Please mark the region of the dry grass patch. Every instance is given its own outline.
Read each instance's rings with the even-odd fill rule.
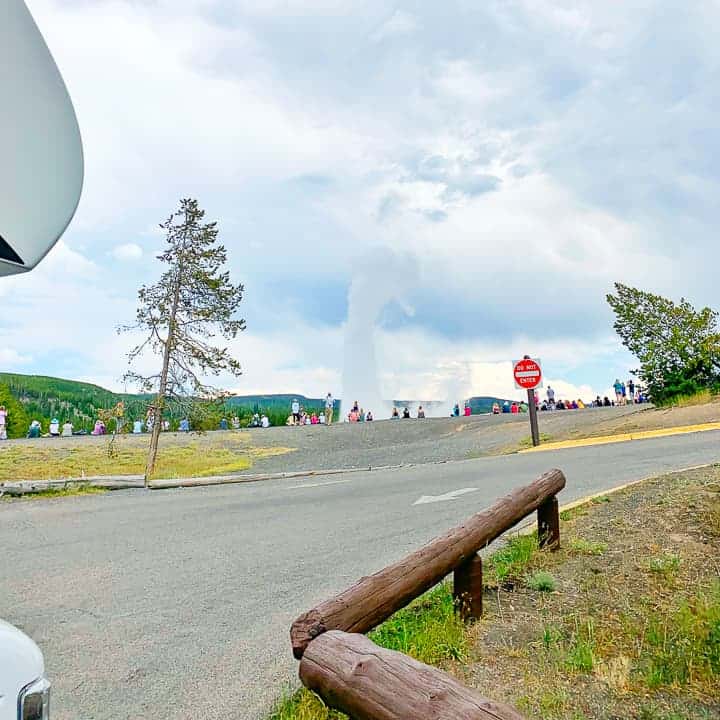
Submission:
[[[485,618],[472,629],[479,661],[465,669],[466,680],[494,699],[513,703],[530,717],[551,720],[613,720],[621,718],[655,720],[704,720],[720,716],[720,541],[716,523],[720,507],[720,469],[715,467],[654,479],[564,514],[561,532],[563,549],[555,554],[535,553],[527,560],[526,582],[489,588]],[[532,586],[539,570],[550,573],[555,582],[555,591]]]
[[[148,438],[119,437],[111,447],[108,439],[78,438],[70,445],[54,439],[38,439],[32,443],[16,444],[0,448],[0,481],[61,479],[101,475],[131,475],[144,473],[147,452]],[[162,437],[155,478],[200,477],[244,471],[250,468],[255,460],[291,452],[292,448],[276,447],[255,447],[247,435],[239,434],[219,439],[198,438],[194,436],[182,438],[183,443],[172,437],[168,442]]]

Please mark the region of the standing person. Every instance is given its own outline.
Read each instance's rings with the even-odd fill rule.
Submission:
[[[548,404],[552,407],[555,403],[555,393],[554,389],[550,386],[548,384],[547,393]]]
[[[622,400],[622,393],[623,385],[617,378],[613,386],[614,391],[616,396],[616,401],[619,406]]]
[[[73,434],[73,425],[69,419],[62,425],[62,437],[71,437]]]
[[[8,414],[5,406],[0,404],[0,435],[6,435],[7,429],[7,422]]]
[[[466,403],[464,407],[464,415],[465,417],[469,417],[472,413],[472,411],[470,405]]]
[[[627,384],[627,390],[629,391],[629,395],[631,404],[634,404],[635,400],[635,384],[633,380],[634,379],[630,379]]]
[[[300,405],[298,399],[293,399],[291,406],[291,411],[294,423],[299,425],[301,420],[300,413]]]
[[[329,391],[325,399],[325,422],[328,426],[331,424],[333,419],[334,405],[334,401],[332,396]]]

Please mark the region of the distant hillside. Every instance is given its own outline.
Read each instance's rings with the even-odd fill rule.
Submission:
[[[25,434],[29,420],[38,419],[46,431],[51,417],[57,417],[62,421],[69,418],[77,429],[91,430],[100,410],[113,408],[121,400],[125,405],[127,418],[144,417],[151,395],[116,393],[94,384],[47,376],[10,373],[0,373],[0,402],[7,406],[11,420],[10,435],[16,438]],[[324,407],[324,398],[311,398],[300,394],[234,395],[207,421],[212,428],[215,416],[236,414],[242,418],[248,418],[255,412],[266,412],[274,423],[284,422],[293,399],[297,399],[306,410],[316,410]],[[478,395],[469,401],[474,414],[491,412],[493,401],[503,403],[502,399]],[[170,418],[173,425],[180,421],[170,412]],[[336,398],[336,410],[339,406],[340,400]],[[435,404],[429,401],[428,406]]]
[[[473,414],[480,414],[492,412],[492,405],[496,402],[501,406],[505,401],[505,399],[487,396],[478,396],[470,398],[469,403],[472,410]]]
[[[307,409],[317,409],[324,406],[324,398],[309,398],[301,394],[269,394],[267,395],[253,395],[233,396],[226,402],[232,407],[242,407],[257,408],[256,412],[263,410],[279,410],[288,411],[293,400],[297,399],[302,406]]]
[[[20,403],[27,418],[40,420],[44,431],[52,417],[57,417],[62,421],[70,419],[76,429],[90,430],[96,421],[98,410],[111,408],[121,401],[125,403],[127,416],[144,415],[149,396],[137,394],[118,394],[93,384],[47,376],[0,373],[0,385],[7,387],[12,396]],[[17,436],[17,430],[12,434]]]

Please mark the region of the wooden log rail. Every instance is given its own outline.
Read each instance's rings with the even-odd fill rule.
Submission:
[[[300,660],[300,677],[304,685],[318,694],[330,707],[344,712],[355,720],[524,720],[512,707],[483,698],[446,673],[418,662],[404,654],[379,647],[363,635],[454,571],[454,594],[458,610],[465,619],[479,618],[482,612],[482,562],[478,552],[531,513],[537,511],[539,545],[555,551],[560,545],[557,493],[565,487],[566,480],[561,470],[551,470],[529,485],[518,489],[402,560],[360,581],[342,593],[300,616],[292,625],[290,633],[294,656]]]
[[[557,469],[547,472],[530,485],[517,489],[494,504],[402,560],[360,581],[345,591],[300,616],[292,625],[290,633],[294,656],[300,660],[311,641],[329,630],[339,630],[349,633],[366,633],[436,584],[457,568],[465,569],[465,565],[479,551],[534,511],[538,511],[539,536],[541,544],[554,548],[559,547],[559,521],[552,518],[557,516],[557,501],[555,497],[566,485],[565,475]]]
[[[304,685],[321,696],[330,707],[343,711],[354,720],[514,720],[523,720],[522,716],[510,706],[485,699],[444,672],[421,663],[401,653],[381,648],[362,635],[331,631],[319,637],[310,644],[300,664],[300,677]]]

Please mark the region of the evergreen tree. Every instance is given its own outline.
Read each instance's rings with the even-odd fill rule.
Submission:
[[[161,367],[156,374],[144,375],[129,371],[124,378],[138,383],[144,391],[154,393],[153,409],[155,418],[148,455],[145,481],[147,485],[155,468],[160,430],[164,411],[169,403],[194,405],[198,399],[216,399],[222,392],[204,383],[201,377],[227,372],[238,376],[241,372],[240,363],[229,354],[227,347],[214,346],[211,341],[218,333],[229,341],[245,328],[245,320],[234,318],[242,299],[244,288],[242,284],[232,285],[228,271],[224,270],[227,259],[226,248],[217,243],[218,230],[215,222],[203,223],[204,213],[195,199],[182,199],[178,210],[159,226],[166,232],[166,248],[158,258],[166,267],[159,281],[153,285],[141,287],[138,293],[138,306],[135,323],[119,331],[140,330],[146,337],[128,355],[130,364],[148,350],[161,358]]]
[[[0,383],[0,405],[6,406],[7,414],[7,427],[6,427],[8,438],[20,438],[25,437],[28,431],[30,421],[25,409],[22,404],[11,392],[10,388],[5,383]]]
[[[647,386],[654,401],[662,402],[682,394],[691,394],[705,388],[712,388],[720,384],[720,334],[718,330],[718,312],[706,307],[696,311],[684,298],[678,304],[661,296],[616,283],[616,293],[606,297],[616,316],[614,326],[624,345],[640,360],[640,369],[633,371]]]

